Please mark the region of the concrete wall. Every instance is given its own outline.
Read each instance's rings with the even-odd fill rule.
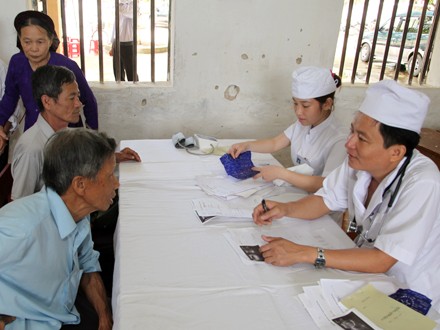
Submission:
[[[16,47],[16,37],[17,35],[13,23],[15,16],[20,12],[29,8],[28,0],[17,0],[13,1],[7,1],[7,3],[2,3],[2,10],[0,10],[0,44],[2,45],[0,48],[0,57],[3,61],[7,63],[12,55],[18,51]]]
[[[126,129],[116,133],[120,139],[137,138],[167,138],[179,130],[188,135],[197,132],[222,137],[235,137],[246,136],[259,137],[275,134],[294,119],[291,109],[290,83],[291,72],[300,65],[318,64],[331,68],[334,54],[343,2],[301,1],[279,1],[275,3],[263,0],[210,0],[174,1],[175,31],[174,66],[173,83],[171,87],[147,87],[141,84],[126,88],[113,84],[93,84],[100,105],[101,129],[110,130],[119,124]],[[311,23],[320,21],[319,17],[325,17],[325,22],[318,24]]]
[[[343,5],[343,0],[326,1],[316,0],[283,0],[279,1],[255,0],[174,0],[174,54],[173,77],[171,84],[139,84],[91,83],[99,104],[100,129],[106,131],[117,139],[168,138],[177,131],[190,135],[197,132],[223,138],[258,138],[272,136],[282,131],[295,119],[291,106],[290,84],[292,71],[301,65],[318,65],[331,68],[333,61]],[[15,52],[15,33],[12,26],[12,21],[17,12],[27,5],[24,0],[9,1],[0,16],[0,41],[2,45],[11,45],[1,49],[0,56],[4,57]],[[348,127],[355,109],[360,105],[366,85],[350,86],[346,84],[337,96],[336,114]],[[431,110],[426,123],[427,127],[440,128],[439,88],[423,88],[432,100]]]

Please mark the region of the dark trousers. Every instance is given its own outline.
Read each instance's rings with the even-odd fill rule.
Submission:
[[[133,58],[134,58],[133,53],[133,42],[120,42],[120,60],[118,64],[116,60],[116,54],[117,50],[113,42],[113,68],[114,72],[115,80],[118,80],[117,73],[118,65],[120,69],[121,81],[125,81],[125,76],[127,79],[127,81],[134,81]]]

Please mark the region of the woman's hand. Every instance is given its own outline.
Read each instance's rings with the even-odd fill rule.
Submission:
[[[4,128],[3,126],[0,126],[0,153],[2,152],[6,145],[8,140],[7,134],[5,133]]]
[[[241,143],[233,144],[228,151],[228,155],[229,153],[234,159],[236,158],[242,153],[246,151],[250,150],[250,143],[248,142],[243,142]]]
[[[286,169],[280,166],[272,165],[266,165],[268,166],[257,167],[253,167],[252,170],[260,172],[253,177],[255,179],[261,178],[265,181],[268,182],[272,182],[273,180],[281,178],[283,173]]]

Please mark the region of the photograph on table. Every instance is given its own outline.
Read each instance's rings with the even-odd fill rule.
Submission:
[[[258,262],[264,261],[264,258],[261,252],[260,251],[260,246],[256,245],[254,246],[244,245],[239,246],[248,257],[251,260],[256,261],[260,261]]]

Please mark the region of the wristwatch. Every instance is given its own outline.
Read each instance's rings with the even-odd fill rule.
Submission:
[[[325,257],[325,253],[324,249],[318,247],[317,250],[317,257],[315,261],[314,265],[316,269],[321,269],[325,267],[326,262]]]

